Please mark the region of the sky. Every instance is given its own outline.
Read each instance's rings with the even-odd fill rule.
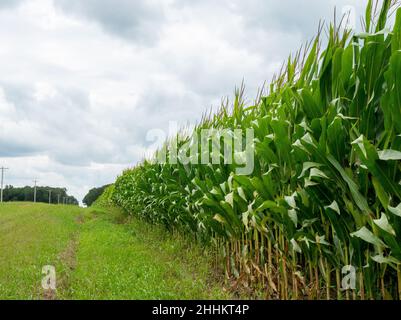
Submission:
[[[91,188],[113,182],[125,168],[135,166],[156,147],[147,134],[156,128],[167,131],[172,120],[180,126],[196,123],[205,111],[219,106],[222,97],[232,96],[234,90],[244,79],[247,100],[252,101],[261,85],[276,73],[288,55],[314,36],[320,19],[331,21],[336,6],[338,12],[354,10],[358,21],[367,1],[358,0],[138,0],[0,0],[0,166],[8,167],[4,184],[18,186],[32,185],[34,179],[39,179],[39,185],[67,187],[70,194],[81,200]]]

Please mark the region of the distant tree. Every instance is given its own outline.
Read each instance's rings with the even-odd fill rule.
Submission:
[[[104,191],[110,184],[97,188],[92,188],[85,197],[84,196],[83,203],[88,207],[89,207],[102,195]]]
[[[53,204],[58,204],[58,200],[60,199],[60,204],[62,204],[64,199],[66,204],[79,205],[78,200],[74,197],[67,194],[67,189],[65,188],[44,187],[38,186],[37,189],[36,201],[43,203],[49,203],[49,189],[51,192],[51,197],[50,202]],[[34,188],[28,186],[20,188],[14,187],[10,185],[5,187],[3,197],[5,202],[34,202]]]

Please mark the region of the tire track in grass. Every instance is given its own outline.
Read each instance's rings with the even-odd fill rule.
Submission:
[[[228,298],[223,292],[221,284],[209,282],[207,277],[209,264],[203,256],[186,253],[181,256],[183,245],[166,236],[159,237],[160,233],[152,231],[151,227],[144,227],[139,223],[129,223],[121,224],[121,220],[112,217],[116,210],[100,212],[96,210],[91,211],[93,218],[83,224],[81,228],[79,245],[76,254],[77,264],[69,280],[69,290],[65,298],[74,299],[187,299]]]
[[[66,248],[78,228],[75,218],[85,210],[77,207],[27,203],[4,203],[0,207],[0,299],[13,300],[31,300],[53,298],[54,295],[45,296],[44,291],[41,285],[44,276],[42,267],[50,265],[55,267],[56,271],[60,275],[65,268],[59,256]]]
[[[68,243],[64,250],[59,254],[58,259],[62,267],[56,280],[56,290],[48,289],[50,290],[43,290],[42,296],[43,300],[54,300],[61,299],[69,295],[70,288],[71,276],[77,266],[77,259],[76,257],[79,244],[80,227],[85,221],[84,215],[80,213],[75,220],[78,227],[77,231],[72,235],[71,239]]]

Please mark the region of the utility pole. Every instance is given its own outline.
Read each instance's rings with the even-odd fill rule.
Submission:
[[[4,174],[5,170],[8,170],[8,168],[2,167],[0,168],[1,172],[1,184],[0,199],[0,203],[4,202],[3,201],[3,190]]]
[[[36,179],[32,182],[34,182],[34,203],[36,203],[36,198],[37,192],[36,188],[37,190],[37,182],[38,182]]]
[[[60,194],[58,194],[58,206],[60,203]]]
[[[49,189],[49,204],[51,204],[51,197],[52,191],[53,190]]]

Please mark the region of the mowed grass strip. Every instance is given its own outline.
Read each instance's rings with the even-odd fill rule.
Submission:
[[[154,227],[136,220],[126,221],[119,209],[84,209],[79,207],[24,203],[0,205],[0,299],[179,299],[222,299],[229,298],[221,283],[214,278],[210,259],[204,251],[180,236],[171,234],[159,227]],[[41,289],[42,269],[46,265],[55,265],[57,277],[57,292],[49,294]]]
[[[78,207],[27,203],[0,204],[0,299],[43,299],[43,292],[41,288],[42,268],[46,265],[54,265],[58,273],[63,275],[65,267],[60,254],[67,246],[73,235],[77,233],[79,227],[76,221],[78,216],[82,213],[83,209]]]
[[[77,267],[72,274],[68,295],[64,298],[75,299],[205,299],[211,298],[218,299],[228,298],[228,294],[223,290],[222,284],[217,281],[212,281],[212,274],[210,260],[201,250],[193,245],[189,249],[187,241],[180,241],[176,238],[161,228],[150,226],[137,220],[133,220],[123,223],[118,223],[116,216],[120,215],[118,209],[109,209],[113,212],[105,212],[97,211],[92,214],[92,219],[86,221],[82,227],[77,255]]]

